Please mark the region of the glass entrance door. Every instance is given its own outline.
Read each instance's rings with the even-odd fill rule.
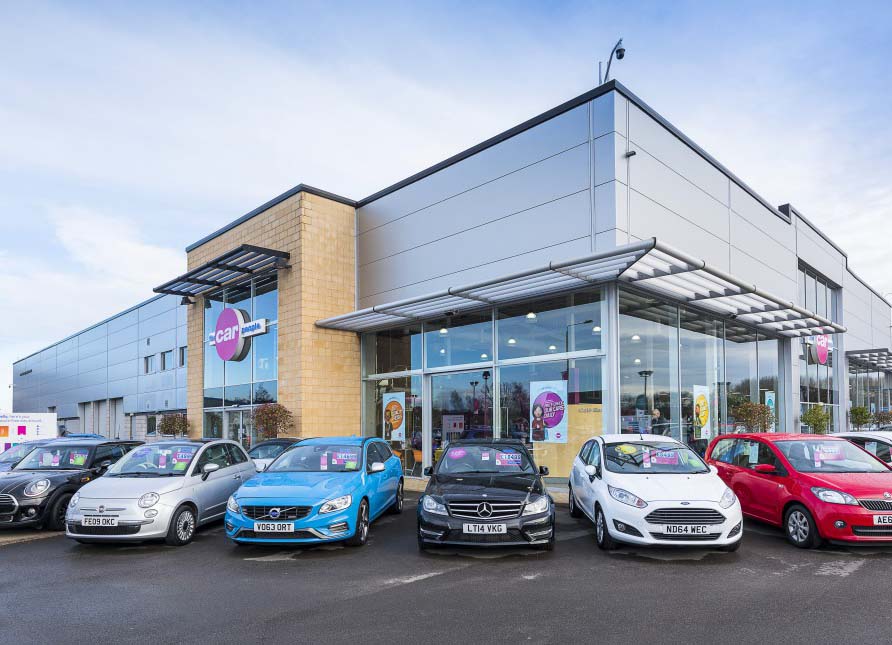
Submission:
[[[432,463],[436,462],[444,446],[450,441],[467,438],[493,438],[493,370],[474,371],[432,375],[430,379],[431,389],[431,451]]]
[[[256,441],[256,434],[254,428],[251,409],[234,409],[225,411],[225,422],[224,427],[225,431],[224,438],[239,442],[248,451]]]

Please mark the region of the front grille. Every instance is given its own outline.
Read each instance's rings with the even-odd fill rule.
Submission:
[[[68,523],[68,530],[72,533],[79,535],[92,535],[113,536],[134,535],[138,533],[140,529],[140,525],[125,525],[101,527],[95,526],[84,526],[79,523]]]
[[[860,499],[859,502],[865,509],[876,511],[892,511],[892,501],[879,500],[873,499]]]
[[[242,506],[242,512],[246,517],[256,520],[270,520],[281,521],[302,519],[308,515],[313,507],[309,506],[294,506],[290,507],[276,506]],[[274,518],[270,517],[269,512],[274,509],[278,509],[280,513],[278,517]]]
[[[0,494],[0,514],[10,514],[15,512],[18,506],[17,500],[12,495],[6,494]]]
[[[720,533],[715,533],[696,535],[686,535],[670,534],[651,532],[651,535],[654,539],[668,541],[711,541],[719,539],[721,535]]]
[[[481,500],[453,501],[448,504],[450,514],[454,517],[470,519],[492,520],[513,518],[519,515],[523,502],[515,501]]]
[[[467,534],[460,530],[456,530],[450,531],[443,537],[443,541],[467,543],[470,544],[493,544],[526,541],[519,529],[508,529],[507,533],[503,534]]]
[[[724,522],[726,518],[720,513],[712,509],[696,508],[665,508],[655,510],[645,517],[646,522],[653,524],[673,524],[696,525],[711,525],[720,524]]]
[[[854,535],[859,536],[892,536],[892,527],[876,526],[853,526],[852,529]]]
[[[310,531],[304,530],[299,530],[292,532],[266,532],[256,533],[252,530],[242,530],[234,537],[241,538],[274,539],[278,540],[289,539],[289,540],[318,538],[315,534]]]
[[[729,533],[727,537],[729,538],[733,537],[737,535],[741,532],[742,526],[742,522],[736,525]]]

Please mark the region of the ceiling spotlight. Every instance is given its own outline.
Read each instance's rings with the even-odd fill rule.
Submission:
[[[444,327],[440,329],[439,332],[442,335],[447,335],[449,332],[447,328]]]
[[[440,354],[444,354],[446,353],[446,349],[445,348],[441,348],[439,351]]]
[[[537,318],[537,314],[534,312],[529,312],[526,316],[527,319],[530,320],[534,320]]]
[[[548,348],[549,351],[554,351],[557,349],[555,345],[551,344],[553,345],[549,345]]]
[[[509,338],[507,342],[509,345],[513,345],[516,344],[517,341],[513,338]]]
[[[481,355],[481,359],[487,359],[488,357],[489,356],[485,353],[484,353],[482,354]]]
[[[631,336],[631,341],[633,342],[637,342],[641,340],[640,336],[637,334],[635,334]]]
[[[633,362],[635,363],[633,364],[639,364],[641,363],[641,359],[639,358],[635,358]]]
[[[592,332],[595,333],[600,333],[602,330],[601,326],[595,326],[592,328]]]

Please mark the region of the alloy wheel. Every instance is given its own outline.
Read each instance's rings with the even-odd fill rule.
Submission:
[[[570,489],[569,498],[569,510],[571,515],[573,515],[575,511],[575,504],[574,495],[572,491],[572,489]]]
[[[185,542],[189,541],[192,537],[195,527],[195,522],[193,514],[188,511],[183,513],[179,516],[176,529],[178,538],[182,541]]]
[[[359,526],[362,541],[365,542],[367,538],[369,530],[368,511],[367,505],[363,505],[361,510],[360,527]]]
[[[397,496],[397,509],[402,512],[404,501],[404,489],[403,484],[404,483],[400,482],[398,487]]]
[[[603,513],[599,510],[596,517],[596,533],[598,542],[600,543],[603,541],[605,528],[604,525],[604,518]]]
[[[787,524],[788,533],[793,540],[799,543],[805,542],[809,536],[810,528],[808,519],[800,510],[794,510],[789,516]]]

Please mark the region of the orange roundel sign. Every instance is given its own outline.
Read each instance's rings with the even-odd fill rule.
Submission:
[[[385,407],[385,419],[389,419],[392,430],[397,430],[402,426],[403,420],[403,407],[399,401],[391,400]]]

